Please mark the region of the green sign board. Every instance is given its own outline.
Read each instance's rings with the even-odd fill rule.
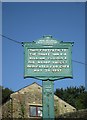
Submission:
[[[64,42],[57,40],[53,38],[51,37],[53,36],[42,36],[44,37],[36,41],[30,42],[25,42],[23,43],[24,49],[24,56],[25,54],[24,61],[24,78],[31,77],[38,79],[45,80],[49,79],[50,80],[56,80],[64,78],[72,78],[72,62],[71,58],[72,48],[73,42]]]

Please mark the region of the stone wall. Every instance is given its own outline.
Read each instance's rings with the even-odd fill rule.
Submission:
[[[0,104],[0,120],[2,119],[2,106]]]
[[[81,118],[79,119],[83,118],[81,119],[87,119],[87,109],[82,109],[84,110],[75,111],[77,112],[66,113],[59,116],[57,117],[60,118]]]
[[[10,117],[17,118],[30,118],[29,111],[29,106],[32,105],[42,106],[42,87],[39,85],[35,83],[33,83],[33,84],[18,91],[12,94],[11,94],[10,98],[11,97],[10,101],[9,101],[5,104],[2,106],[2,110],[3,118],[9,118],[7,117],[12,118]],[[67,103],[56,96],[54,94],[54,103],[55,113],[55,117],[56,117],[60,115],[68,112],[72,112],[76,111],[76,109]]]
[[[12,118],[12,109],[13,111],[12,106],[11,100],[7,101],[2,107],[2,118]]]

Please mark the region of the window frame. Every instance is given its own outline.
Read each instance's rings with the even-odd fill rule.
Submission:
[[[43,117],[38,114],[38,108],[41,108],[42,110],[42,106],[38,105],[29,105],[29,115],[30,117],[34,117],[35,118],[36,117],[41,118]],[[32,115],[31,111],[31,107],[35,107],[36,115]]]

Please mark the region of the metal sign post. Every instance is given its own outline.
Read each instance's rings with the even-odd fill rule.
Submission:
[[[54,39],[52,36],[42,36],[44,37],[39,39],[39,40],[31,42],[27,42],[23,43],[24,49],[24,78],[28,78],[30,77],[38,79],[43,81],[43,100],[43,118],[53,118],[54,120],[54,92],[53,88],[54,80],[62,79],[67,78],[72,78],[72,62],[71,58],[72,48],[73,42],[65,42]]]
[[[43,119],[47,118],[51,118],[53,120],[54,118],[54,82],[52,81],[46,80],[48,81],[43,81],[43,89],[42,87],[43,93],[43,98],[42,96],[43,100],[43,102],[42,100],[43,104]]]

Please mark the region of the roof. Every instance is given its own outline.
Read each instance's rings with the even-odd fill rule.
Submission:
[[[19,91],[28,87],[32,85],[36,85],[42,87],[42,86],[35,82],[32,83],[24,87],[19,89],[20,90],[18,90],[13,93],[19,92]]]
[[[29,93],[34,94],[34,93],[37,94],[41,94],[40,96],[42,96],[42,91],[42,86],[35,82],[33,82],[33,83],[29,85],[24,87],[25,88],[22,88],[17,91],[13,93],[12,93],[10,97],[12,98],[12,96],[19,94],[27,94],[25,93],[31,94]],[[60,98],[58,96],[54,95],[54,98],[57,102],[58,100],[60,104],[62,104],[60,103],[65,104],[70,106],[74,108],[74,107],[64,101]]]
[[[42,86],[35,82],[33,82],[33,83],[29,85],[24,87],[25,88],[22,88],[15,92],[11,94],[11,96],[15,94],[22,93],[22,94],[26,92],[29,92],[33,87],[34,89],[39,87],[42,91]]]

